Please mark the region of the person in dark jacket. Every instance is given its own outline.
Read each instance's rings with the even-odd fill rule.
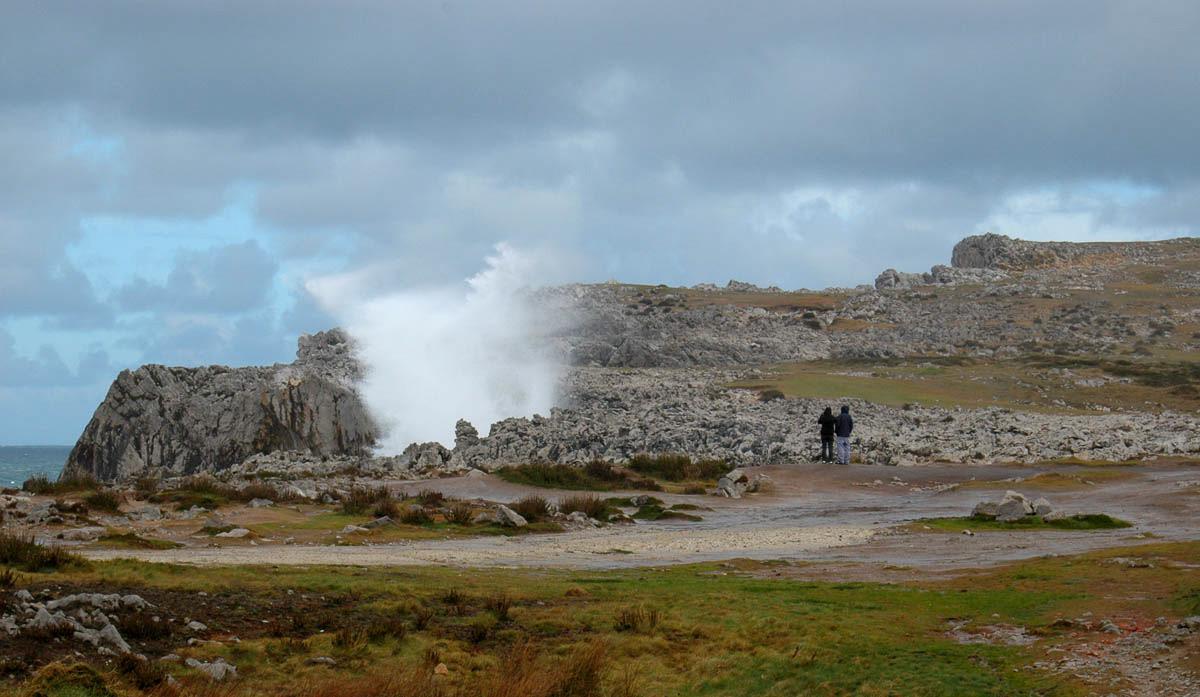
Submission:
[[[835,421],[835,432],[837,444],[837,460],[839,464],[848,465],[850,461],[850,438],[854,425],[848,406],[842,405],[840,413]]]
[[[825,462],[832,462],[834,458],[834,437],[836,420],[830,407],[826,407],[824,411],[819,417],[817,422],[820,426],[821,450],[820,461]]]

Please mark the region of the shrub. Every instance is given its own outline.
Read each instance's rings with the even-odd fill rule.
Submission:
[[[600,460],[595,460],[582,467],[566,465],[529,464],[501,469],[495,473],[506,481],[531,486],[572,490],[595,490],[602,491],[621,488],[656,491],[662,490],[656,481],[638,476]]]
[[[122,498],[120,494],[111,489],[102,489],[86,495],[83,500],[89,508],[113,514],[119,513]]]
[[[471,525],[474,519],[474,512],[471,506],[464,502],[460,502],[453,505],[447,510],[446,517],[447,521],[454,524],[464,526]]]
[[[376,518],[387,517],[393,520],[398,520],[402,514],[399,504],[394,498],[390,498],[377,502],[372,511],[372,515]]]
[[[127,638],[139,640],[151,640],[167,638],[171,635],[171,627],[169,623],[160,620],[156,621],[152,614],[141,611],[127,614],[119,619],[120,633]]]
[[[529,495],[511,504],[511,509],[523,517],[530,522],[535,522],[546,519],[549,516],[550,510],[549,502],[543,497],[535,495]]]
[[[409,525],[425,525],[432,523],[432,518],[428,512],[420,506],[414,505],[410,505],[400,513],[399,519],[401,523]]]
[[[651,455],[647,454],[639,454],[630,459],[628,464],[629,468],[639,473],[670,481],[715,480],[730,470],[727,463],[721,460],[708,460],[694,461],[686,455],[672,454]]]
[[[83,559],[61,547],[53,546],[47,547],[36,542],[31,535],[23,535],[0,532],[0,564],[28,571],[52,570],[69,566],[83,565]]]
[[[98,488],[99,484],[95,477],[89,474],[77,474],[73,473],[62,476],[54,482],[50,482],[46,475],[41,474],[35,475],[24,482],[22,487],[26,492],[37,495],[47,495],[90,490]]]
[[[422,490],[416,497],[422,506],[437,506],[442,504],[446,498],[441,492],[430,490]]]
[[[0,590],[10,589],[15,587],[17,579],[15,572],[9,568],[4,568],[0,573]]]
[[[388,638],[403,639],[407,633],[407,628],[402,612],[395,610],[372,618],[366,629],[369,641],[380,641]]]
[[[135,491],[138,496],[143,499],[147,499],[157,493],[160,483],[159,478],[154,476],[144,476],[136,479],[135,484]]]
[[[607,520],[611,509],[607,501],[596,496],[588,495],[566,497],[559,502],[559,508],[562,513],[569,514],[576,511],[582,511],[591,518],[599,520]]]
[[[415,630],[422,631],[427,628],[435,617],[435,612],[430,608],[422,605],[417,607],[413,611],[413,625]]]
[[[761,402],[769,402],[781,399],[785,399],[785,396],[783,392],[777,389],[767,389],[758,393],[758,400]]]
[[[22,489],[27,492],[36,495],[45,495],[55,493],[54,486],[44,474],[38,474],[24,481],[22,485]]]
[[[381,487],[354,487],[342,500],[342,512],[348,515],[362,515],[372,510],[375,505],[391,498],[387,488]]]
[[[130,653],[120,654],[116,661],[116,670],[130,680],[139,690],[146,690],[158,686],[166,680],[166,671],[162,665]]]
[[[369,640],[368,632],[366,628],[361,626],[354,625],[340,628],[334,633],[333,644],[336,648],[349,652],[355,652],[359,651],[365,647]]]
[[[498,593],[489,597],[485,603],[485,607],[494,614],[497,622],[507,622],[510,618],[509,614],[513,603],[512,598],[506,594]]]
[[[640,606],[629,606],[618,611],[614,624],[614,630],[620,632],[639,632],[652,631],[657,627],[660,618],[658,610],[653,608],[648,609]]]
[[[464,634],[464,639],[473,645],[477,645],[482,643],[491,637],[495,628],[495,620],[486,616],[479,616],[462,626],[462,630]]]

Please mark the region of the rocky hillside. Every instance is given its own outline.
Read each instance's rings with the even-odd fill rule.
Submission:
[[[219,366],[185,368],[148,365],[133,371],[121,371],[70,454],[64,472],[88,473],[105,480],[123,479],[152,471],[165,475],[222,470],[254,454],[285,450],[299,450],[328,455],[364,454],[375,442],[376,428],[356,394],[353,383],[361,377],[348,337],[337,330],[301,337],[295,364],[238,368]]]
[[[358,466],[403,473],[540,461],[579,462],[595,457],[620,460],[638,452],[682,452],[750,464],[808,457],[813,446],[809,423],[832,400],[851,402],[861,415],[857,451],[866,463],[901,464],[925,461],[1035,460],[1071,456],[1096,460],[1200,453],[1200,361],[1200,238],[1140,243],[1036,243],[990,234],[963,239],[954,249],[952,263],[920,274],[886,270],[871,287],[790,291],[738,283],[678,288],[613,284],[567,286],[540,291],[548,313],[568,309],[580,320],[550,336],[573,367],[566,378],[564,407],[549,415],[500,421],[483,436],[463,422],[455,445],[416,444],[399,458],[365,458],[377,434],[353,389],[359,374],[348,339],[337,330],[302,339],[297,363],[267,368],[168,368],[153,365],[121,374],[75,448],[67,469],[120,479],[150,469],[173,473],[224,469],[252,458],[251,468],[278,470],[296,461],[311,471],[324,455],[352,457]],[[787,399],[759,401],[769,387]]]

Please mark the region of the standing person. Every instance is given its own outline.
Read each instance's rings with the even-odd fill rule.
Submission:
[[[824,411],[819,417],[817,422],[820,426],[821,452],[820,461],[825,462],[832,462],[834,458],[834,436],[836,420],[830,407],[826,407]]]
[[[842,405],[840,413],[836,419],[835,427],[835,431],[837,443],[837,458],[839,464],[848,465],[850,461],[850,438],[854,425],[848,406]]]

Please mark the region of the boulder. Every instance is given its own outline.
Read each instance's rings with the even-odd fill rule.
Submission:
[[[995,502],[985,501],[978,502],[971,513],[973,517],[992,519],[996,518],[999,512],[999,504]]]
[[[58,535],[65,541],[82,541],[87,542],[94,541],[100,538],[106,531],[105,527],[91,526],[87,527],[65,530]]]
[[[1032,514],[1034,512],[1032,504],[1024,495],[1014,491],[1010,490],[1005,493],[1001,503],[1012,501],[1016,501],[1020,503],[1026,515]]]
[[[271,507],[275,505],[273,500],[262,498],[255,498],[250,500],[248,504],[250,508],[260,508]]]
[[[1031,505],[1034,514],[1039,515],[1043,517],[1053,512],[1053,507],[1047,499],[1043,497],[1040,497],[1033,501]]]
[[[237,677],[237,671],[236,666],[225,662],[224,659],[220,658],[213,662],[203,662],[193,658],[187,658],[184,664],[195,669],[207,675],[212,681],[219,682]]]
[[[244,538],[250,535],[251,531],[245,528],[234,528],[234,529],[224,532],[216,534],[215,537],[219,538],[236,539]]]
[[[500,524],[507,527],[523,527],[528,524],[527,520],[522,516],[506,506],[501,504],[496,507],[497,518]]]
[[[1016,499],[1006,499],[997,506],[996,520],[1000,522],[1015,522],[1021,520],[1030,513],[1027,507],[1027,503]]]

